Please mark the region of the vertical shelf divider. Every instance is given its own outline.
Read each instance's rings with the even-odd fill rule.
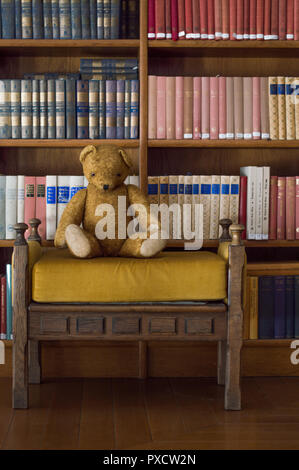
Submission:
[[[147,0],[140,0],[140,36],[139,59],[139,69],[140,91],[140,133],[139,138],[140,142],[139,149],[139,164],[140,186],[141,190],[147,194],[147,175],[148,139],[148,50],[147,27],[148,16],[147,11]]]

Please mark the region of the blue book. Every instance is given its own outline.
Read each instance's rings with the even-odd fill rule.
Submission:
[[[14,39],[15,35],[15,26],[14,22],[15,22],[14,18],[15,10],[14,0],[1,0],[1,12],[2,34],[2,39]]]
[[[21,17],[22,35],[22,39],[31,39],[33,38],[32,17],[32,1],[30,0],[21,0]]]
[[[104,37],[104,25],[103,16],[104,12],[103,7],[103,0],[96,0],[97,18],[97,39],[103,39]]]
[[[32,80],[21,80],[21,135],[22,139],[31,139],[32,137]]]
[[[131,83],[131,94],[130,115],[130,138],[132,139],[136,139],[138,138],[139,116],[139,81],[137,80],[132,80]]]
[[[12,299],[12,268],[11,264],[7,264],[6,267],[6,323],[7,327],[6,332],[6,339],[11,340],[13,339],[13,320]]]
[[[39,102],[40,108],[40,138],[43,139],[47,139],[48,137],[48,130],[47,109],[47,80],[41,79],[43,80],[39,80],[40,92],[40,104]]]
[[[84,80],[77,80],[77,107],[76,111],[77,117],[77,139],[88,139],[89,134],[88,127],[89,122],[88,117],[89,106],[88,99],[88,81]]]
[[[76,131],[76,81],[73,79],[66,79],[66,139],[75,139],[77,134]]]
[[[81,1],[79,0],[71,0],[71,23],[72,39],[80,39],[82,38],[81,17]]]
[[[274,280],[273,276],[260,276],[258,282],[259,282],[258,287],[258,335],[259,339],[274,339],[274,301],[275,297]]]
[[[70,39],[72,38],[71,25],[71,17],[70,0],[59,0],[59,10],[60,32],[60,39]]]
[[[97,39],[97,11],[96,0],[90,0],[90,38],[93,39]]]
[[[14,1],[15,7],[15,38],[17,39],[21,39],[22,37],[21,15],[21,0],[16,0]]]
[[[90,33],[90,16],[89,1],[87,0],[81,0],[81,21],[82,35],[82,39],[90,39],[91,34]]]
[[[150,177],[148,179],[148,194],[149,196],[153,196],[153,198],[150,199],[153,200],[154,200],[154,196],[155,197],[158,198],[158,194],[159,190],[158,189],[159,187],[158,182],[152,182],[154,181],[158,181],[154,178]]]
[[[286,320],[286,338],[294,338],[294,315],[295,311],[294,282],[294,276],[286,276],[285,281],[285,298]]]
[[[116,80],[107,80],[106,83],[106,139],[116,139]]]
[[[109,59],[103,58],[99,59],[87,58],[80,58],[80,71],[85,71],[85,69],[90,69],[94,70],[98,69],[102,70],[103,69],[128,69],[128,72],[134,72],[138,70],[138,59],[129,59],[131,58],[123,59]]]
[[[32,13],[33,33],[33,38],[36,39],[42,39],[43,37],[43,13],[42,0],[32,0]]]
[[[104,39],[111,39],[111,0],[104,0],[104,7],[103,5],[104,13],[103,15],[104,19]]]
[[[99,118],[98,114],[99,110],[99,81],[95,80],[90,80],[89,83],[89,139],[99,139]]]
[[[52,13],[51,0],[43,0],[43,26],[44,38],[47,39],[51,39],[53,38],[52,25]]]
[[[11,120],[12,138],[17,139],[21,139],[21,81],[17,79],[13,79],[11,82]]]
[[[55,80],[50,78],[47,82],[47,111],[48,135],[48,139],[55,139],[56,137],[56,128],[55,107]]]
[[[274,276],[275,295],[274,308],[274,338],[281,339],[285,338],[286,334],[286,328],[285,330],[286,325],[285,304],[285,276]]]
[[[100,80],[99,83],[99,138],[101,139],[105,139],[106,137],[106,83],[104,80]]]
[[[52,31],[53,39],[60,39],[60,35],[59,16],[59,0],[51,0],[52,20]]]
[[[117,80],[117,94],[116,113],[117,117],[116,124],[117,128],[116,133],[116,138],[119,139],[124,139],[124,128],[125,106],[125,80]]]
[[[39,101],[40,99],[39,80],[32,80],[32,138],[35,139],[39,139],[40,137],[40,105]]]
[[[120,13],[121,8],[121,4],[120,0],[111,0],[111,39],[118,39],[120,36],[120,21],[121,11]]]
[[[11,138],[11,116],[10,93],[11,85],[10,80],[0,80],[0,139],[7,139]]]
[[[130,118],[131,98],[131,81],[129,80],[125,80],[125,100],[124,121],[124,139],[129,139],[130,137]]]
[[[65,116],[65,80],[59,79],[55,81],[55,88],[56,110],[56,139],[65,139],[66,135]]]

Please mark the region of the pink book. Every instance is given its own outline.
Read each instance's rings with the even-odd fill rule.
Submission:
[[[202,128],[202,139],[210,139],[210,84],[210,77],[202,77],[202,98],[201,102],[202,110],[201,118]]]
[[[201,77],[194,77],[193,80],[193,139],[200,139],[201,137]]]
[[[214,40],[215,38],[215,16],[214,5],[214,1],[208,1],[207,5],[208,19],[208,39],[210,40]]]
[[[157,79],[157,139],[165,139],[166,137],[166,77],[158,76]]]
[[[175,77],[166,77],[166,138],[169,139],[175,139]]]
[[[277,187],[277,239],[280,240],[284,240],[286,235],[286,177],[278,177]]]
[[[261,99],[260,94],[261,90],[260,77],[253,77],[252,81],[253,85],[252,87],[253,89],[253,139],[256,140],[261,139]]]
[[[148,39],[155,39],[155,0],[148,0]]]
[[[230,40],[236,40],[237,36],[237,0],[230,0]]]
[[[207,4],[207,0],[200,0],[200,31],[201,39],[208,39],[208,19]]]
[[[36,201],[35,214],[36,218],[40,219],[41,223],[39,227],[39,233],[42,239],[46,239],[46,177],[36,177]]]
[[[286,240],[295,240],[295,212],[296,192],[296,177],[286,177]]]
[[[243,107],[244,129],[244,139],[248,140],[252,139],[253,119],[253,94],[252,77],[243,77]]]
[[[211,77],[210,80],[210,139],[214,140],[219,138],[219,88],[218,77]]]
[[[299,240],[299,176],[296,176],[296,203],[295,201],[296,208],[295,206],[296,213],[295,220],[295,224],[296,240]]]
[[[260,77],[261,93],[260,91],[261,109],[261,138],[266,140],[270,138],[269,121],[269,99],[268,82],[268,78],[266,77]]]
[[[24,207],[24,221],[28,226],[29,224],[29,220],[35,217],[35,209],[36,187],[36,178],[33,176],[25,176],[24,183],[25,194]],[[24,233],[27,239],[30,234],[30,230],[29,229]]]
[[[148,139],[156,139],[157,137],[157,76],[149,76],[148,79]]]
[[[278,177],[276,176],[271,176],[270,179],[270,191],[269,212],[269,240],[276,240],[277,236],[277,185]]]
[[[226,112],[226,77],[221,76],[218,80],[219,80],[219,139],[226,139],[227,137],[227,128],[226,123],[227,119]]]
[[[184,113],[184,78],[182,77],[177,76],[176,79],[176,88],[175,109],[175,113],[176,119],[175,117],[176,125],[176,139],[183,139]]]
[[[243,90],[243,77],[233,77],[234,85],[234,119],[235,135],[235,139],[244,139],[244,123]]]
[[[227,106],[226,121],[227,133],[226,138],[229,139],[234,139],[235,137],[234,124],[234,88],[233,77],[226,77],[226,108]]]

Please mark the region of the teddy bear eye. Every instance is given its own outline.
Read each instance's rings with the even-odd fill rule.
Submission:
[[[119,173],[116,175],[119,177],[122,175]]]
[[[95,173],[91,173],[91,177],[94,177],[95,175]]]

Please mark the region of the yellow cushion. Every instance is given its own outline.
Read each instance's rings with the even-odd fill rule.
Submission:
[[[34,265],[32,275],[32,299],[37,302],[77,302],[81,303],[120,302],[180,301],[189,300],[223,300],[227,295],[227,284],[226,261],[215,253],[202,251],[196,252],[164,252],[152,259],[116,258],[99,258],[84,260],[76,259],[66,250],[58,250],[54,248],[45,251],[41,257]]]

